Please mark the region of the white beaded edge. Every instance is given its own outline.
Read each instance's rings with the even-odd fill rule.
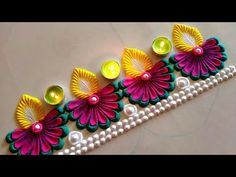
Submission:
[[[207,79],[196,82],[183,90],[178,92],[179,93],[174,93],[166,99],[162,100],[155,105],[150,105],[146,108],[142,108],[138,113],[133,116],[118,122],[114,124],[110,127],[105,130],[100,132],[99,134],[95,134],[85,139],[80,143],[65,149],[57,153],[59,155],[79,155],[84,154],[89,151],[91,151],[110,141],[111,139],[123,134],[124,133],[150,119],[164,112],[175,108],[183,103],[187,102],[187,101],[192,99],[202,93],[216,86],[220,83],[236,76],[236,70],[235,66],[230,66],[223,69],[218,73],[214,76],[211,76]]]

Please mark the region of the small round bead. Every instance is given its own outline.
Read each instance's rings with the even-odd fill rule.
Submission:
[[[177,93],[175,93],[174,92],[173,97],[175,100],[179,98],[179,94]]]
[[[133,122],[134,120],[134,118],[133,117],[129,117],[128,119],[129,123]]]
[[[63,152],[59,152],[58,155],[64,155],[64,153]]]
[[[87,140],[82,140],[81,144],[83,145],[81,146],[86,146],[87,144]]]
[[[154,117],[154,113],[152,112],[148,114],[148,117],[153,118]]]
[[[218,83],[217,79],[213,79],[212,82],[214,86],[218,85]]]
[[[165,108],[164,107],[160,107],[160,109],[159,109],[161,113],[165,111]]]
[[[158,109],[162,106],[160,102],[159,101],[156,105],[157,110]]]
[[[145,108],[144,113],[145,111],[146,116],[147,115],[151,112],[149,108]]]
[[[99,134],[100,137],[105,137],[106,134],[105,131],[101,131]]]
[[[199,94],[203,93],[203,88],[199,87],[197,90],[197,91]]]
[[[112,137],[117,137],[118,133],[117,131],[113,131],[112,133]]]
[[[130,125],[126,125],[124,128],[125,131],[128,131],[130,129]],[[144,115],[144,117],[145,117],[145,116]]]
[[[229,66],[230,71],[233,72],[235,70],[236,70],[235,66],[231,66],[233,65]]]
[[[71,151],[75,151],[75,147],[73,146],[71,147],[70,148]]]
[[[87,139],[88,143],[92,143],[93,142],[93,138],[91,137],[90,137]]]
[[[182,103],[182,101],[179,97],[176,101],[177,105],[183,104]]]
[[[235,70],[232,72],[235,77],[236,74],[236,70]]]
[[[206,84],[202,86],[203,90],[208,90],[209,88],[210,87]]]
[[[194,83],[194,88],[196,89],[200,88],[200,84],[198,83]]]
[[[120,120],[118,123],[117,121],[117,127],[120,128],[124,125],[123,124]]]
[[[97,141],[95,141],[94,145],[96,146],[94,147],[99,147],[100,145],[100,141],[98,139]]]
[[[94,134],[96,135],[93,135],[94,140],[98,140],[99,139],[99,135],[98,134]]]
[[[171,107],[175,108],[177,106],[177,102],[175,101],[171,101],[170,103]]]
[[[222,77],[227,73],[223,70],[221,70],[220,73],[221,77]]]
[[[173,97],[172,96],[168,96],[167,101],[169,102],[173,101]]]
[[[187,97],[186,96],[182,96],[181,99],[183,103],[187,101]]]
[[[211,82],[208,83],[209,88],[213,88],[214,86],[215,85]]]
[[[106,140],[110,141],[112,138],[111,134],[110,134],[106,136]]]
[[[94,148],[94,144],[92,143],[91,142],[88,146],[88,147],[89,150],[93,150]]]
[[[156,109],[154,112],[154,114],[158,114],[156,115],[160,114],[160,110]]]
[[[130,125],[132,128],[136,126],[136,123],[134,122],[133,121]]]
[[[111,128],[108,128],[105,130],[106,134],[106,135],[111,134]]]
[[[139,111],[139,118],[143,117],[145,114],[145,112],[143,111]]]
[[[139,118],[139,114],[136,114],[133,116],[134,120],[135,120]]]
[[[216,79],[220,77],[221,77],[220,73],[217,73],[215,76]]]
[[[121,128],[119,130],[118,128],[118,133],[121,134],[123,134],[124,130],[125,129]]]
[[[131,104],[128,104],[124,106],[124,113],[128,116],[132,116],[137,113],[137,107],[136,106]]]
[[[209,77],[210,79],[211,80],[215,79],[215,76],[211,76]]]
[[[124,119],[122,120],[123,126],[128,124],[128,120],[126,119]]]
[[[171,109],[171,105],[169,104],[167,104],[164,106],[166,110],[170,110]]]
[[[200,83],[200,86],[202,86],[206,84],[207,83],[203,80],[202,80],[198,83]]]
[[[80,143],[76,145],[76,149],[80,149],[81,148],[81,144]]]
[[[75,152],[71,152],[70,155],[75,155]]]
[[[195,89],[196,88],[192,85],[190,86],[189,87],[190,91],[194,91]]]
[[[65,149],[64,152],[65,154],[69,154],[70,150],[69,149]]]
[[[78,155],[82,154],[81,153],[81,150],[77,150],[76,153]]]
[[[181,97],[185,95],[185,92],[184,91],[180,91],[179,94],[180,98]]]
[[[86,151],[87,153],[88,148],[86,146],[81,148],[81,152],[85,153]]]
[[[104,137],[103,136],[100,140],[101,144],[104,144],[106,142],[106,138]]]
[[[193,98],[193,94],[192,93],[188,93],[187,95],[187,99],[189,99],[189,100]]]
[[[197,90],[193,90],[195,91],[192,91],[193,96],[196,97],[198,95],[198,91]]]
[[[228,77],[231,78],[234,76],[232,72],[230,72],[229,74],[228,72]]]
[[[136,122],[138,125],[142,123],[142,120],[141,119],[137,119]]]
[[[211,81],[208,77],[207,79],[205,79],[206,84],[207,84]]]
[[[184,90],[185,94],[187,94],[191,92],[189,87]]]
[[[228,76],[226,75],[224,75],[223,78],[223,80],[228,80]]]
[[[162,101],[161,99],[161,104],[164,106],[169,102],[165,99],[163,99]]]
[[[224,80],[222,79],[224,78],[220,77],[218,78],[217,79],[218,83],[220,83]]]
[[[225,68],[224,70],[227,75],[230,71],[230,68]]]
[[[148,116],[144,116],[140,119],[143,121],[147,121],[149,119]]]
[[[153,112],[155,111],[156,107],[157,106],[153,105],[150,107],[150,111]]]
[[[117,129],[116,125],[112,125],[111,128],[112,131],[115,131]],[[129,119],[132,118],[131,116]]]

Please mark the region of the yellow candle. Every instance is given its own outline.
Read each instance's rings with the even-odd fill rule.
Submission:
[[[153,41],[152,46],[153,51],[157,54],[161,55],[165,55],[169,53],[171,51],[172,47],[172,45],[169,39],[165,37],[161,37],[157,38]]]
[[[44,95],[44,99],[46,102],[47,103],[51,105],[56,105],[61,103],[64,98],[64,92],[62,88],[60,86],[56,85],[51,85],[53,86],[48,87]]]
[[[114,79],[118,77],[120,73],[120,66],[118,62],[114,60],[108,60],[104,62],[101,67],[101,72],[104,77],[108,79]]]

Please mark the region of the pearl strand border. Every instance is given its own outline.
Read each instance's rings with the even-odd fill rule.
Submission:
[[[166,99],[162,100],[155,105],[151,105],[145,108],[142,108],[138,113],[133,116],[118,122],[114,124],[110,127],[103,131],[99,133],[89,137],[81,142],[75,145],[65,149],[57,153],[59,155],[80,155],[93,150],[108,142],[113,138],[115,138],[119,136],[141,124],[154,117],[159,115],[164,112],[168,111],[175,108],[199,95],[208,90],[216,86],[220,83],[236,76],[236,70],[235,66],[230,66],[225,68],[215,75],[208,78],[195,83],[177,93],[174,93]]]

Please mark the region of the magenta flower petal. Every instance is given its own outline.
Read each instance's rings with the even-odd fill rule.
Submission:
[[[75,109],[72,113],[73,113],[73,119],[78,119],[84,111],[85,110],[89,109],[88,108],[88,105],[86,103],[88,102],[84,101],[84,102],[85,103],[80,106],[76,108]]]
[[[26,134],[23,136],[22,136],[15,141],[14,146],[17,148],[21,148],[23,144],[27,143],[28,141],[32,141],[33,137],[32,133],[30,131],[26,131]]]
[[[46,129],[44,130],[44,134],[47,135],[55,136],[56,137],[60,137],[63,133],[62,129],[57,127],[53,127],[55,128]]]
[[[152,75],[153,80],[155,78],[157,78],[159,80],[165,81],[169,81],[171,78],[172,77],[168,74],[164,75],[159,75],[161,76]]]
[[[102,95],[104,95],[109,94],[114,92],[115,88],[111,85],[109,85],[105,87],[98,92]]]
[[[104,107],[115,110],[115,108],[116,110],[119,106],[118,102],[105,102],[108,104],[101,104],[102,107]]]
[[[195,61],[195,65],[194,63],[191,74],[194,76],[199,76],[201,74],[200,65],[200,61]]]
[[[73,110],[78,107],[82,107],[85,103],[84,100],[78,99],[73,101],[72,101],[68,103],[67,107],[71,110]]]
[[[51,147],[49,143],[45,138],[47,137],[44,136],[40,136],[38,140],[40,141],[41,148],[41,152],[47,153],[48,152],[51,150]]]
[[[45,116],[44,120],[47,121],[49,121],[53,119],[59,115],[59,111],[57,109],[53,109]]]
[[[55,136],[52,135],[52,134],[48,134],[45,136],[46,135],[43,136],[44,138],[49,144],[54,145],[58,144],[59,142],[59,137]]]
[[[124,80],[123,83],[124,86],[127,87],[134,83],[135,81],[136,83],[136,80],[132,78],[128,78]]]
[[[30,150],[36,145],[34,141],[34,139],[38,138],[36,137],[33,138],[32,136],[31,139],[24,142],[24,144],[22,144],[20,151],[20,152],[22,155],[26,155],[29,154]]]
[[[212,63],[207,60],[202,60],[202,61],[208,68],[208,69],[212,71],[217,70],[217,69]]]
[[[40,142],[39,138],[34,138],[32,144],[34,144],[34,147],[32,149],[31,155],[39,155],[40,153]]]
[[[98,113],[98,108],[100,107],[96,107],[96,110],[95,108],[91,110],[90,111],[88,116],[90,117],[89,122],[90,125],[93,126],[97,125],[98,121],[100,117],[98,116],[102,116]]]
[[[85,124],[87,124],[91,115],[92,111],[92,107],[91,109],[87,106],[85,106],[84,109],[79,109],[81,108],[75,109],[78,110],[82,111],[78,114],[81,115],[77,118],[79,118],[79,122],[84,125]]]
[[[119,98],[120,97],[116,94],[110,94],[106,95],[103,95],[101,98],[102,101],[105,102],[114,102],[118,100]]]
[[[29,132],[27,130],[18,128],[16,129],[15,129],[11,136],[12,136],[13,139],[17,139],[22,137],[28,135]]]

